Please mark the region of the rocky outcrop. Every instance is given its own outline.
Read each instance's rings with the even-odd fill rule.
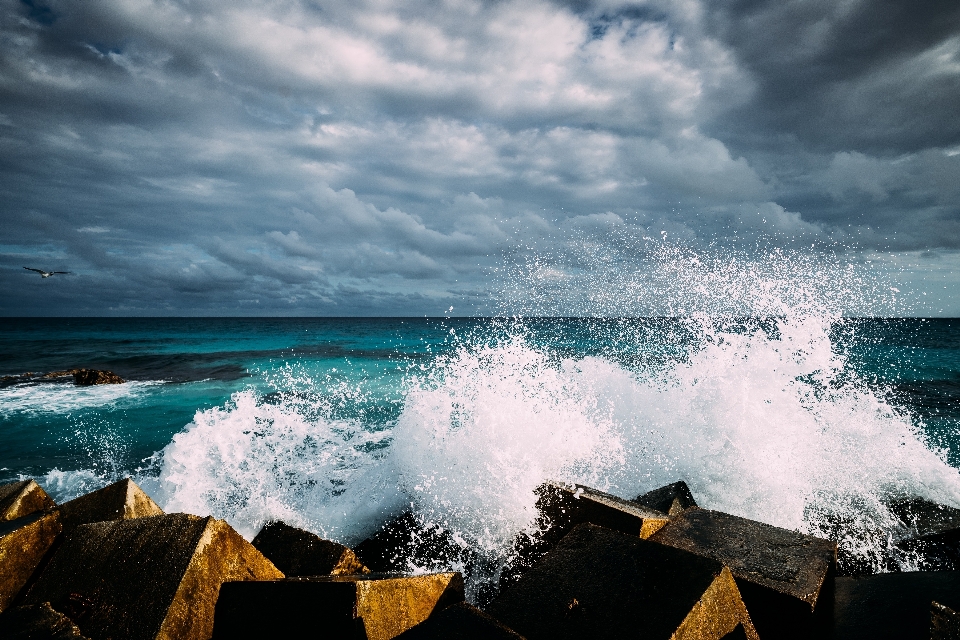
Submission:
[[[79,369],[74,372],[74,381],[77,386],[87,386],[105,384],[120,384],[125,382],[124,379],[110,371],[90,369]]]

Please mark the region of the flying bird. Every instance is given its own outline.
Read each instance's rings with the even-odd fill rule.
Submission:
[[[40,274],[42,278],[47,278],[53,275],[58,274],[69,274],[72,272],[61,271],[57,271],[49,272],[34,268],[27,267],[23,267],[24,269],[36,272]]]

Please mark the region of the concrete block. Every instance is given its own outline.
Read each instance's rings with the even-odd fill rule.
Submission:
[[[170,514],[79,525],[63,542],[24,599],[24,605],[50,602],[55,609],[69,616],[86,636],[97,639],[153,640],[158,639],[207,640],[212,632],[214,610],[221,583],[230,580],[280,579],[284,575],[225,522],[186,514]]]
[[[651,540],[702,555],[721,562],[731,569],[760,637],[804,638],[826,613],[820,613],[817,606],[823,594],[829,594],[836,570],[837,547],[834,542],[720,512],[691,507],[652,536]]]
[[[644,506],[582,485],[566,485],[555,482],[546,482],[535,490],[538,497],[536,505],[539,513],[536,524],[540,533],[532,537],[521,535],[515,540],[513,558],[501,572],[500,588],[504,588],[515,582],[528,568],[532,566],[576,525],[587,522],[646,539],[669,521],[667,515]]]
[[[720,640],[742,624],[749,639],[756,640],[757,635],[730,571],[716,560],[591,524],[579,524],[514,584],[502,592],[486,609],[487,613],[530,640],[553,640],[589,638],[643,638],[651,640]]]
[[[931,602],[931,640],[960,640],[960,613],[951,608],[936,601]]]
[[[345,576],[316,576],[254,582],[227,582],[222,586],[216,608],[213,631],[213,639],[328,637],[349,640],[388,640],[428,618],[435,611],[463,600],[463,582],[459,572],[415,575],[373,574]]]
[[[960,570],[960,509],[919,498],[892,501],[887,505],[893,514],[899,518],[909,533],[905,538],[897,542],[897,546],[900,550],[913,554],[918,560],[919,566],[926,570]]]
[[[960,593],[960,571],[932,572],[888,573],[868,576],[837,577],[832,615],[828,626],[817,636],[837,640],[874,640],[888,638],[900,640],[928,640],[931,636],[931,604],[936,601],[956,610]]]
[[[8,608],[34,574],[62,530],[59,514],[55,511],[49,512],[38,512],[13,520],[0,522],[0,613]]]
[[[0,638],[7,640],[90,640],[81,634],[78,627],[66,616],[54,610],[47,601],[38,605],[26,605],[9,609],[0,616]]]
[[[644,506],[671,516],[675,516],[689,508],[698,506],[687,484],[683,480],[658,488],[637,497],[632,501]]]
[[[84,495],[62,504],[59,508],[65,534],[68,534],[81,524],[137,518],[164,514],[159,506],[134,482],[129,477],[101,489]]]
[[[353,551],[360,562],[374,572],[403,572],[411,570],[411,564],[419,566],[449,564],[450,556],[458,552],[447,530],[422,521],[409,511],[385,524],[372,536],[354,546]]]
[[[55,503],[33,479],[0,485],[0,521],[13,520],[40,511],[54,507]]]
[[[369,573],[369,569],[360,562],[352,550],[338,543],[324,539],[310,532],[290,526],[282,522],[276,521],[266,524],[252,542],[255,547],[288,577],[324,575],[345,575]]]
[[[426,620],[397,636],[397,640],[525,640],[521,636],[492,617],[464,601],[435,613]]]

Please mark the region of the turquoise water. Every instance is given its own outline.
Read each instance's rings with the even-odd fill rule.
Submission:
[[[546,479],[578,481],[628,497],[680,478],[687,480],[701,505],[812,533],[824,530],[826,518],[857,508],[846,551],[871,557],[879,543],[864,532],[892,526],[882,501],[890,496],[919,495],[960,507],[960,319],[854,320],[808,315],[760,320],[650,319],[10,319],[0,319],[0,376],[20,376],[0,382],[0,481],[33,476],[61,501],[130,474],[167,510],[217,515],[249,537],[274,517],[348,543],[357,542],[391,516],[408,509],[455,532],[463,542],[502,559],[514,536],[533,524],[533,488]],[[129,383],[77,388],[70,379],[42,379],[39,374],[76,367],[111,369]]]

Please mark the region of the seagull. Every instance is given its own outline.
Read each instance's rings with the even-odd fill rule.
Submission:
[[[62,271],[57,271],[49,272],[34,268],[27,267],[23,267],[24,269],[36,272],[40,274],[42,278],[47,278],[53,275],[58,274],[69,274],[72,272]]]

